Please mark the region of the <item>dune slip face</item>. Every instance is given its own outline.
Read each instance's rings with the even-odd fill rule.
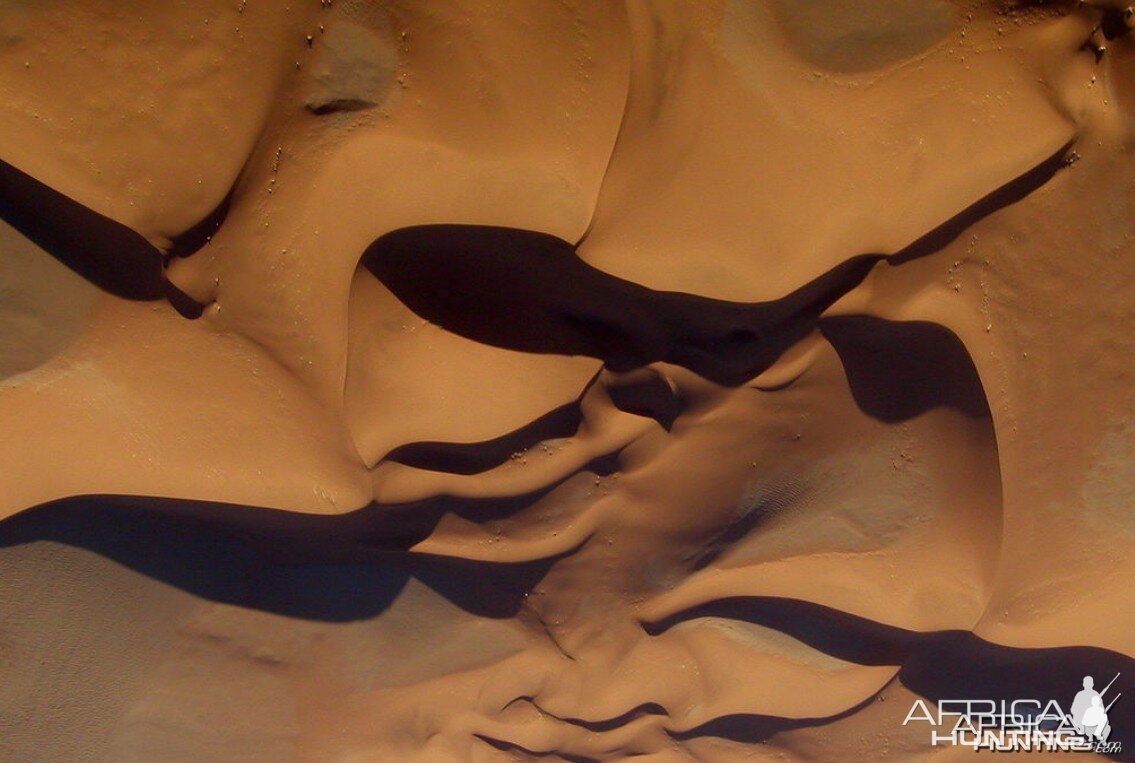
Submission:
[[[0,760],[53,762],[580,761],[937,761],[988,753],[1135,761],[1135,71],[1135,10],[1119,0],[570,0],[542,3],[466,0],[0,1]]]

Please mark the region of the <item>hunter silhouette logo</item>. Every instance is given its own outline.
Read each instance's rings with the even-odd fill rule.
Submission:
[[[1116,675],[1100,692],[1095,691],[1093,676],[1084,676],[1081,689],[1074,698],[1067,713],[1056,699],[1044,701],[1032,698],[1008,700],[974,699],[943,699],[931,706],[923,699],[915,700],[902,725],[921,722],[930,724],[930,742],[932,746],[959,746],[996,751],[1048,751],[1118,753],[1123,749],[1121,743],[1110,739],[1112,731],[1107,714],[1122,695],[1117,693],[1106,703],[1104,697],[1120,676]]]
[[[1117,694],[1105,707],[1103,697],[1119,676],[1118,673],[1101,692],[1094,691],[1094,680],[1090,675],[1083,678],[1083,689],[1076,694],[1071,706],[1071,720],[1077,732],[1103,742],[1107,742],[1111,731],[1107,713],[1121,695]]]

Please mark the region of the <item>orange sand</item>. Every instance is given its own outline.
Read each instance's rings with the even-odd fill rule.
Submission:
[[[1135,300],[1135,48],[1124,3],[990,0],[805,0],[482,2],[471,0],[235,0],[187,2],[0,2],[0,160],[134,236],[154,263],[216,209],[220,225],[163,267],[175,300],[136,300],[74,274],[7,224],[0,233],[0,601],[0,760],[25,761],[951,760],[973,753],[932,748],[901,720],[911,702],[939,686],[912,665],[940,631],[975,635],[989,661],[1005,646],[1062,676],[1080,669],[1065,648],[1086,647],[1119,665],[1135,658]],[[592,352],[526,351],[509,333],[537,320],[531,312],[500,313],[492,289],[538,305],[555,285],[527,276],[442,284],[434,302],[473,288],[480,306],[431,323],[362,259],[370,245],[393,230],[440,223],[530,230],[562,238],[603,283],[634,282],[651,306],[672,292],[706,297],[659,330],[668,350],[619,368],[607,345],[625,350],[619,298],[587,292],[570,309],[605,311]],[[800,306],[790,295],[862,254],[883,258],[863,277],[848,278],[775,340],[769,359],[741,381],[713,378],[693,357],[744,362],[749,334],[691,338],[712,304]],[[90,228],[78,228],[69,256],[96,269]],[[504,327],[488,342],[474,328],[496,315]],[[3,185],[2,209],[24,191]]]

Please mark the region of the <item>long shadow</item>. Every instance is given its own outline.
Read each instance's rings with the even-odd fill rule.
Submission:
[[[200,519],[177,514],[180,502],[160,502],[160,507],[145,505],[152,502],[92,498],[67,500],[33,509],[0,524],[0,547],[13,546],[36,541],[50,541],[95,552],[144,575],[215,602],[317,620],[346,621],[364,618],[379,613],[391,602],[408,579],[407,569],[364,563],[287,563],[270,552],[265,546],[237,533],[219,531]]]
[[[1001,186],[964,209],[888,258],[889,263],[896,266],[934,253],[942,249],[979,221],[998,211],[1021,201],[1050,181],[1057,173],[1069,166],[1069,153],[1075,141],[1069,141],[1040,163],[1023,174]]]
[[[658,635],[683,622],[698,618],[712,617],[751,623],[780,631],[809,646],[843,660],[863,665],[900,665],[918,643],[919,634],[879,623],[834,609],[804,601],[786,598],[738,596],[720,599],[677,613],[660,621],[643,623],[644,630],[651,635]]]
[[[574,401],[558,407],[514,430],[492,439],[468,443],[437,441],[416,441],[396,447],[385,455],[382,460],[420,469],[466,475],[482,473],[507,463],[511,457],[548,440],[568,438],[576,435],[583,421],[582,401],[599,377],[597,373]],[[616,409],[655,420],[668,431],[682,409],[682,403],[661,376],[651,373],[638,378],[608,385],[606,391]],[[601,457],[591,463],[592,471],[606,469]]]
[[[523,426],[498,438],[472,443],[458,443],[434,441],[419,441],[406,444],[392,450],[382,459],[416,468],[460,474],[473,474],[483,472],[506,463],[512,455],[545,440],[574,436],[583,420],[578,400],[559,407]]]
[[[134,230],[88,208],[4,161],[0,161],[0,217],[59,261],[101,289],[126,299],[148,301],[166,297],[183,316],[195,318],[200,316],[203,308],[170,283],[163,275],[163,263],[168,256],[186,257],[200,249],[220,226],[228,212],[232,192],[201,221],[172,239],[169,253],[165,254]]]
[[[759,303],[729,302],[677,292],[655,291],[596,269],[577,256],[575,246],[555,236],[521,229],[470,225],[431,225],[402,228],[380,237],[366,249],[360,262],[409,308],[424,319],[478,342],[524,352],[584,355],[597,358],[618,372],[660,361],[676,363],[720,384],[734,387],[760,373],[816,326],[820,315],[838,299],[861,283],[878,261],[897,266],[940,250],[977,221],[1021,200],[1050,180],[1066,164],[1067,144],[1034,168],[991,192],[893,255],[865,254],[850,259],[780,299]]]
[[[655,291],[604,273],[579,259],[572,244],[550,235],[518,229],[465,225],[427,225],[400,229],[383,236],[366,249],[362,263],[416,314],[448,330],[481,343],[525,352],[582,355],[598,358],[614,371],[626,371],[659,361],[677,363],[721,384],[737,386],[770,365],[789,347],[808,333],[822,311],[861,282],[881,256],[869,255],[853,258],[778,301],[745,305],[681,293]]]
[[[154,300],[163,296],[161,252],[137,232],[91,210],[5,162],[0,161],[0,217],[62,263],[100,288],[127,299]]]
[[[209,600],[312,620],[349,621],[370,618],[384,611],[410,577],[416,578],[467,611],[488,618],[514,617],[523,605],[524,597],[559,557],[520,563],[488,563],[408,552],[409,547],[427,535],[442,515],[459,508],[476,514],[476,509],[456,506],[456,498],[396,507],[367,507],[345,515],[314,516],[239,505],[130,496],[87,496],[57,501],[30,509],[0,524],[0,549],[45,540],[91,551],[145,575]]]
[[[1046,648],[1018,648],[994,644],[964,630],[918,632],[890,626],[807,601],[775,597],[731,597],[693,607],[656,622],[643,623],[644,631],[655,636],[681,623],[704,617],[718,617],[770,627],[839,659],[863,665],[899,665],[898,678],[911,691],[929,700],[965,699],[1003,701],[1019,699],[1056,700],[1064,711],[1070,711],[1073,697],[1081,689],[1083,677],[1092,675],[1099,689],[1118,673],[1121,677],[1107,698],[1112,699],[1124,692],[1124,680],[1135,686],[1135,658],[1106,649],[1086,646],[1066,646]],[[715,736],[748,743],[761,741],[780,731],[825,724],[851,712],[824,719],[796,719],[744,714],[716,719],[680,737]],[[1135,761],[1135,696],[1117,701],[1107,713],[1112,727],[1111,741],[1123,742],[1125,749],[1111,758]]]

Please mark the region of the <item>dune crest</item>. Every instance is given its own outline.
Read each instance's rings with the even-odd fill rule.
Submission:
[[[1135,183],[1135,20],[1126,3],[963,0],[482,3],[478,0],[227,0],[164,4],[74,0],[0,3],[0,560],[0,759],[49,761],[558,761],[927,760],[945,755],[903,718],[912,704],[961,697],[1071,699],[1085,675],[1135,677],[1132,435],[1135,431]],[[1109,705],[1113,759],[1135,760],[1135,700]]]

